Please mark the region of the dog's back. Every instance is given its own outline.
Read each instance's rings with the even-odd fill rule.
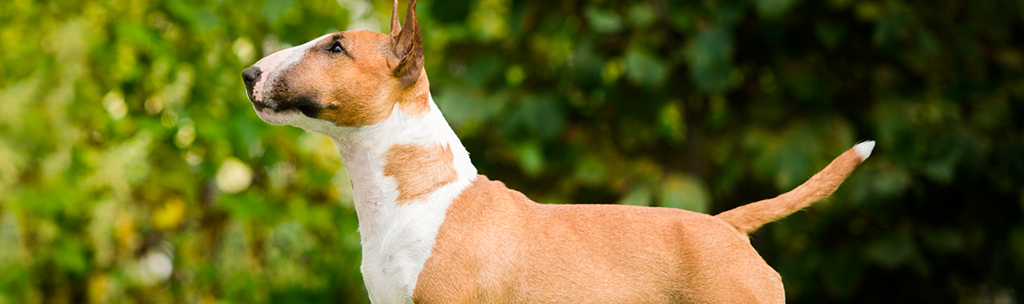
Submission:
[[[451,206],[447,215],[451,220],[442,225],[432,253],[419,277],[414,297],[415,303],[669,303],[732,302],[736,303],[781,302],[784,298],[781,280],[754,250],[746,236],[724,221],[710,215],[677,209],[614,205],[550,205],[534,203],[518,192],[508,189],[501,183],[480,176]]]
[[[414,295],[415,303],[782,303],[785,299],[781,277],[757,254],[746,235],[764,224],[788,215],[833,192],[852,170],[870,154],[874,142],[865,142],[846,152],[801,186],[775,198],[742,206],[715,216],[676,209],[613,205],[548,205],[534,203],[519,192],[506,188],[502,183],[480,176],[450,206],[431,255],[420,274]]]

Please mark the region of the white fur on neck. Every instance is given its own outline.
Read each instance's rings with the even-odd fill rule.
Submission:
[[[396,105],[390,117],[381,123],[364,127],[339,127],[330,123],[300,116],[291,123],[307,130],[326,134],[334,140],[341,154],[344,165],[352,182],[354,200],[360,227],[363,258],[361,269],[372,303],[411,303],[411,298],[419,275],[433,247],[437,233],[444,219],[448,206],[477,176],[476,168],[471,164],[468,153],[430,97],[430,110],[420,117],[409,116]],[[396,204],[398,193],[396,179],[384,175],[383,171],[389,149],[395,144],[428,144],[437,143],[449,145],[453,154],[453,162],[457,176],[456,181],[438,188],[426,198],[406,203],[400,206]]]

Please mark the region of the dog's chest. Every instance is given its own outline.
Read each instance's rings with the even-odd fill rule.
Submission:
[[[394,240],[390,245],[363,243],[363,260],[361,266],[361,271],[372,303],[411,303],[411,298],[420,272],[430,252],[433,242],[424,238],[416,239],[409,237]]]
[[[451,200],[450,196],[444,194],[462,185],[447,185],[426,201],[400,206],[390,204],[377,210],[376,216],[371,219],[360,219],[360,231],[363,257],[361,271],[372,303],[411,303],[418,277],[431,253],[439,230]]]

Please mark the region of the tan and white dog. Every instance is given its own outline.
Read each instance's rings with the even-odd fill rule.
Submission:
[[[398,23],[396,0],[392,11],[390,35],[360,30],[327,34],[302,45],[282,50],[262,59],[242,73],[247,92],[260,119],[272,124],[286,124],[329,135],[335,142],[352,183],[362,245],[362,272],[371,301],[380,303],[783,303],[785,294],[780,276],[760,257],[749,242],[748,234],[766,223],[782,218],[833,192],[852,170],[870,155],[875,142],[862,142],[838,157],[822,171],[797,188],[778,197],[745,205],[714,216],[675,209],[616,205],[546,205],[533,202],[520,193],[478,174],[467,152],[431,98],[428,79],[424,70],[420,31],[414,10],[416,0],[410,1],[403,26]]]

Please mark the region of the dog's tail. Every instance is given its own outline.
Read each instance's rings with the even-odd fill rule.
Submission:
[[[716,217],[732,225],[740,232],[746,234],[754,231],[763,225],[787,216],[808,206],[814,202],[833,193],[857,166],[869,157],[875,145],[875,141],[866,141],[856,145],[839,156],[821,171],[796,188],[774,198],[763,200],[745,205],[720,213]]]

